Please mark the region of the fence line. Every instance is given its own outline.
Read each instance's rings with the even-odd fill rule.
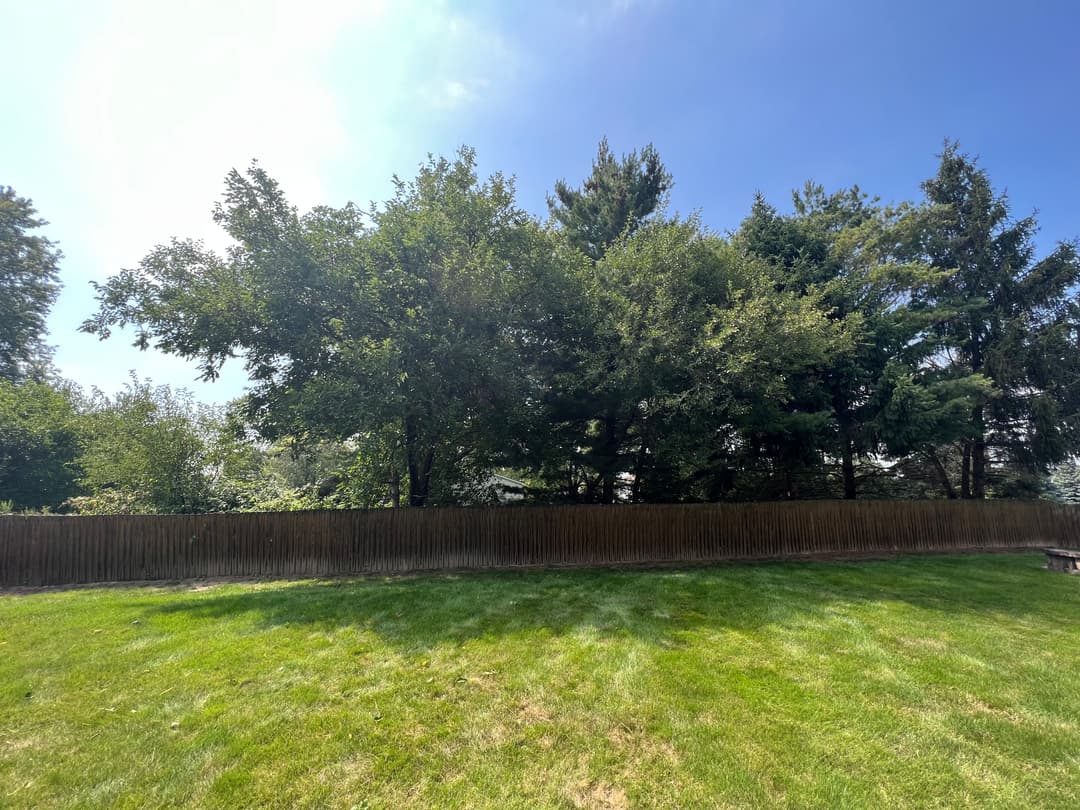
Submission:
[[[530,566],[574,566],[695,562],[878,553],[998,550],[1080,545],[1080,507],[1038,502],[860,501],[810,501],[779,503],[584,506],[540,506],[146,516],[0,516],[0,587],[233,576],[268,578]]]

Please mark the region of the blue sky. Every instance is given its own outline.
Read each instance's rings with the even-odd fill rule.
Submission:
[[[482,170],[516,174],[521,206],[540,215],[555,178],[582,179],[602,135],[621,153],[653,141],[675,177],[672,208],[697,211],[717,231],[736,227],[757,189],[784,208],[792,188],[811,178],[831,188],[854,184],[889,201],[916,198],[946,135],[980,156],[998,187],[1008,189],[1017,216],[1040,210],[1042,248],[1080,235],[1080,45],[1080,6],[1067,2],[664,2],[657,0],[534,3],[220,0],[192,2],[0,0],[7,77],[0,88],[0,182],[33,199],[64,251],[64,291],[49,321],[59,369],[78,383],[112,392],[133,369],[139,376],[192,389],[202,400],[222,402],[241,392],[245,377],[237,361],[216,384],[199,384],[194,366],[153,352],[139,353],[118,336],[102,344],[76,328],[94,308],[89,282],[133,264],[154,245],[173,236],[194,236],[222,245],[208,217],[227,171],[257,157],[301,207],[386,199],[392,173],[409,176],[428,152],[448,154],[462,143],[477,147]]]

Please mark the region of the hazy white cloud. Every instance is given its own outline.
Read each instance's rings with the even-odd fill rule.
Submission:
[[[89,39],[76,64],[67,105],[67,127],[78,162],[87,172],[82,184],[93,198],[99,223],[94,247],[105,271],[136,261],[152,244],[177,234],[214,237],[208,214],[227,170],[258,157],[282,181],[295,201],[303,205],[321,200],[328,168],[348,144],[339,103],[326,80],[326,56],[350,26],[379,24],[381,5],[340,0],[309,0],[305,3],[248,1],[232,2],[145,3],[139,0],[120,0]]]
[[[402,167],[386,165],[387,155],[370,154],[403,135],[393,130],[417,125],[425,107],[437,113],[458,110],[482,100],[496,77],[505,85],[515,71],[513,52],[495,32],[440,5],[322,0],[299,2],[244,0],[163,3],[117,0],[77,58],[67,104],[67,127],[78,164],[87,172],[80,183],[92,197],[98,221],[94,247],[102,274],[136,262],[152,245],[174,236],[197,236],[219,245],[224,238],[210,223],[209,208],[219,194],[225,172],[257,158],[282,184],[291,200],[303,208],[327,200],[327,182],[343,157],[367,153],[386,177]],[[356,75],[334,75],[342,51]]]
[[[79,28],[80,48],[65,53],[64,85],[53,90],[66,163],[72,169],[65,179],[79,233],[57,233],[71,259],[66,266],[66,287],[51,317],[52,340],[58,344],[56,362],[63,373],[85,385],[117,390],[130,370],[158,381],[192,386],[204,400],[224,400],[239,393],[245,377],[239,363],[226,365],[225,379],[211,387],[193,383],[195,366],[157,352],[136,352],[118,335],[105,347],[75,329],[94,307],[86,283],[135,265],[154,246],[174,237],[194,237],[221,248],[228,240],[210,217],[227,172],[257,159],[282,185],[290,200],[302,209],[317,203],[342,204],[342,193],[362,204],[392,192],[391,175],[407,173],[478,105],[499,104],[518,74],[518,54],[493,26],[446,3],[423,0],[197,0],[101,0]]]
[[[500,33],[484,25],[480,21],[449,13],[427,15],[423,39],[426,67],[425,74],[418,77],[418,93],[422,102],[437,110],[453,110],[482,101],[497,87],[505,87],[514,81],[520,69],[520,56]]]
[[[256,159],[281,183],[291,201],[303,209],[317,203],[340,204],[344,177],[351,197],[361,204],[390,192],[393,172],[408,173],[430,148],[441,118],[465,114],[474,104],[495,103],[517,74],[517,56],[495,29],[444,4],[405,0],[177,0],[167,3],[142,0],[102,1],[64,73],[68,85],[57,89],[59,122],[67,142],[70,192],[79,205],[80,240],[68,244],[80,260],[68,269],[68,285],[51,319],[60,369],[81,382],[115,389],[131,367],[158,380],[189,384],[195,369],[183,361],[153,352],[137,354],[115,337],[104,354],[94,340],[73,331],[88,311],[86,278],[102,279],[123,267],[132,267],[154,246],[174,236],[200,238],[220,248],[227,240],[209,217],[227,171]],[[198,389],[201,397],[219,399],[237,394],[243,374],[235,367],[229,385]]]
[[[650,12],[661,4],[661,0],[587,0],[576,4],[575,20],[579,27],[586,28],[611,24],[623,17],[632,14]]]
[[[444,79],[435,84],[423,87],[420,94],[428,104],[436,109],[449,110],[461,107],[476,101],[482,96],[484,90],[490,85],[490,81],[486,79],[472,79],[468,80]]]

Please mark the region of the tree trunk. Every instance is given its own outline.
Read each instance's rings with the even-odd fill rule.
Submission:
[[[792,473],[791,465],[785,465],[784,471],[785,493],[786,497],[791,500],[795,499],[797,495],[795,482]]]
[[[968,444],[971,466],[970,480],[971,488],[968,497],[982,500],[985,496],[986,458],[984,404],[980,402],[973,409],[972,420],[975,431],[975,438]],[[971,368],[973,373],[981,373],[983,364],[983,354],[981,342],[976,341],[972,353]],[[980,335],[980,325],[975,324],[973,315],[972,335]]]
[[[948,474],[935,451],[930,450],[928,456],[935,470],[937,476],[945,494],[948,499],[957,499],[957,494],[949,479]]]
[[[968,444],[970,455],[970,464],[971,468],[970,479],[971,488],[969,497],[982,500],[985,496],[986,468],[986,454],[984,408],[980,403],[973,411],[972,418],[976,432],[975,438]]]
[[[976,499],[985,499],[986,472],[987,467],[986,458],[986,444],[983,438],[979,437],[973,444],[972,449],[972,497]]]
[[[423,463],[415,465],[410,460],[410,486],[409,505],[413,507],[424,507],[428,501],[430,482],[430,466]]]
[[[398,470],[395,467],[391,469],[389,482],[392,507],[396,509],[400,508],[400,478]]]
[[[433,450],[429,449],[425,453],[420,446],[419,435],[415,417],[411,415],[405,418],[405,439],[409,480],[409,506],[414,507],[425,507],[428,498],[430,482],[430,476],[433,459]]]
[[[615,500],[615,478],[613,472],[609,471],[604,474],[601,502],[607,504],[612,504]]]
[[[602,474],[602,485],[601,502],[607,504],[615,503],[615,466],[617,458],[616,429],[616,418],[609,413],[604,419],[605,441],[605,469]]]
[[[421,507],[425,506],[427,498],[426,487],[418,467],[411,458],[409,464],[409,507]]]
[[[857,498],[857,488],[853,455],[853,447],[849,436],[843,435],[841,448],[844,499],[853,499]]]
[[[844,499],[857,499],[857,487],[854,463],[854,446],[852,426],[853,419],[851,414],[849,402],[844,394],[838,393],[833,396],[833,406],[839,427],[839,434],[842,466],[843,494]]]
[[[970,441],[966,440],[963,443],[963,448],[961,472],[961,497],[967,499],[971,499],[971,461],[972,449]]]
[[[642,487],[645,465],[648,458],[648,444],[647,423],[643,418],[641,426],[640,445],[638,453],[636,455],[631,496],[631,501],[636,503],[641,501]]]

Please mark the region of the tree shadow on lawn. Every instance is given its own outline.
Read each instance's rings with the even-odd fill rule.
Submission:
[[[168,603],[151,605],[149,611],[227,621],[254,613],[264,627],[308,625],[328,630],[350,627],[369,629],[394,646],[417,649],[541,630],[556,636],[591,628],[604,636],[629,636],[651,643],[678,647],[680,634],[700,628],[744,631],[832,614],[848,605],[869,602],[895,603],[954,616],[1000,616],[1017,619],[1033,616],[1080,615],[1080,579],[1051,574],[1034,554],[971,557],[917,557],[853,563],[742,563],[676,570],[530,570],[306,582],[242,590],[227,586],[172,597]]]

